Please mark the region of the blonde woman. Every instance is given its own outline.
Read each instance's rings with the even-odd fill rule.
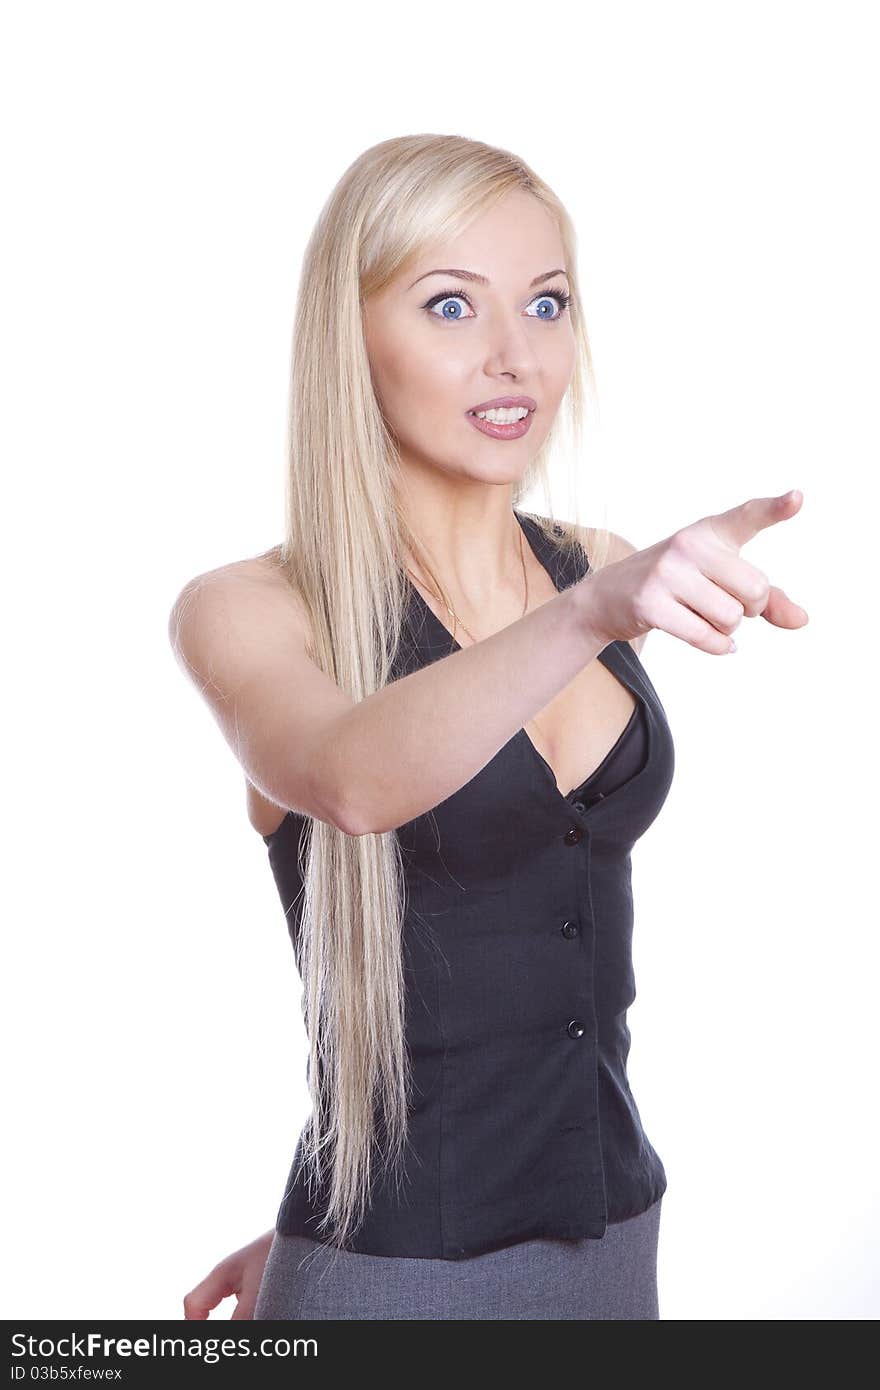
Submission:
[[[303,984],[311,1113],[300,1137],[274,1229],[220,1264],[185,1299],[186,1317],[201,1318],[227,1294],[239,1295],[234,1317],[325,1319],[658,1319],[657,1244],[666,1173],[644,1130],[627,1078],[627,1008],[634,998],[630,850],[660,812],[674,774],[672,731],[638,653],[656,627],[711,655],[725,654],[744,615],[795,629],[808,617],[738,552],[758,530],[796,514],[801,495],[758,500],[696,522],[640,552],[617,535],[518,506],[534,487],[550,497],[548,458],[565,428],[578,440],[592,378],[572,223],[554,192],[514,154],[466,138],[426,135],[387,140],[358,157],[333,190],[306,249],[293,338],[286,535],[276,549],[199,576],[180,591],[169,622],[175,652],[209,704],[246,776],[250,821],[267,845]]]

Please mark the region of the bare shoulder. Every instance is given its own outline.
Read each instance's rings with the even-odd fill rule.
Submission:
[[[190,596],[205,588],[220,590],[227,586],[236,586],[244,590],[251,588],[255,591],[259,589],[285,591],[293,596],[293,591],[281,567],[278,547],[263,553],[227,563],[196,575],[183,586],[181,593]]]
[[[230,562],[194,576],[184,584],[174,601],[169,617],[169,639],[178,655],[185,658],[189,650],[196,648],[201,638],[217,633],[221,627],[231,635],[239,625],[257,626],[265,635],[278,632],[295,633],[305,641],[310,636],[310,629],[305,607],[281,567],[278,547],[262,554]]]
[[[610,545],[607,564],[613,564],[635,553],[638,548],[626,539],[613,531],[608,532]],[[580,542],[589,554],[590,528],[572,525],[572,529]],[[630,644],[637,655],[642,650],[648,634],[646,633],[637,638],[631,639]]]
[[[263,835],[273,831],[290,808],[337,825],[335,794],[316,775],[315,747],[321,745],[335,719],[351,708],[352,700],[313,659],[312,630],[303,601],[290,582],[276,549],[198,574],[184,584],[171,607],[167,634],[178,661],[210,708],[246,776],[250,821]]]

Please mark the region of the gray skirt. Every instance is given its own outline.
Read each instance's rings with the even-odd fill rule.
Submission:
[[[254,1320],[622,1320],[659,1320],[657,1260],[662,1197],[641,1215],[607,1226],[604,1238],[575,1240],[535,1239],[459,1261],[425,1258],[397,1258],[349,1252],[300,1236],[274,1235],[253,1315]]]

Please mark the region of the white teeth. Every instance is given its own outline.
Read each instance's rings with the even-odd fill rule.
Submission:
[[[495,408],[485,411],[472,412],[479,418],[488,420],[494,423],[512,423],[522,419],[530,413],[526,407],[512,407],[510,408]]]

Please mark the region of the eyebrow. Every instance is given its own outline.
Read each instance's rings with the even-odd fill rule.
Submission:
[[[417,278],[408,288],[413,288],[419,281],[432,275],[440,275],[455,276],[463,279],[488,285],[490,282],[488,277],[463,269],[447,268],[445,269],[436,269],[425,273]],[[541,284],[557,275],[567,275],[567,271],[563,269],[556,269],[537,276],[530,282],[530,288]]]

